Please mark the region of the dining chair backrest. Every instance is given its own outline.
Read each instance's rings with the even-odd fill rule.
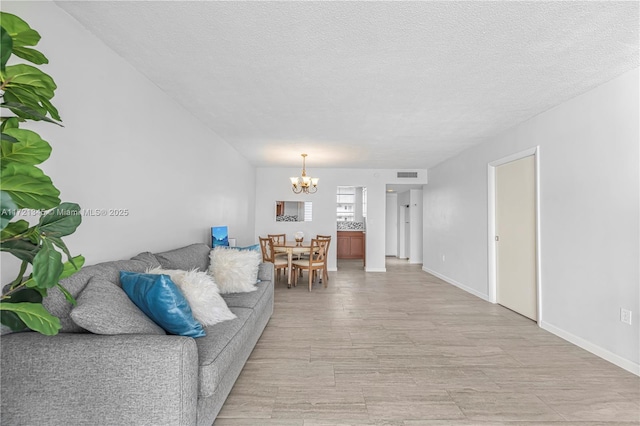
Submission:
[[[261,249],[263,262],[269,262],[274,263],[273,239],[269,237],[265,238],[259,236],[260,247]]]
[[[330,239],[322,239],[314,238],[311,242],[310,259],[310,264],[317,264],[321,262],[324,263],[326,260],[327,253],[329,244],[330,244]]]
[[[327,244],[325,250],[325,256],[324,260],[325,266],[325,273],[326,271],[327,265],[327,261],[330,243],[331,241],[331,236],[329,235],[317,235],[316,238],[320,240],[326,240],[327,242]],[[328,275],[327,278],[328,280]]]
[[[328,236],[322,235],[318,235],[317,234],[316,239],[321,240],[326,240],[327,242],[327,244],[325,250],[325,262],[326,264],[326,260],[329,249],[330,244],[331,240],[331,236],[327,235]]]
[[[276,245],[281,245],[286,243],[286,234],[268,234],[268,237],[271,238]]]

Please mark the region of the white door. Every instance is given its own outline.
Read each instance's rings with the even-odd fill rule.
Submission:
[[[537,322],[536,250],[535,159],[533,155],[496,167],[496,216],[497,302],[502,305]]]

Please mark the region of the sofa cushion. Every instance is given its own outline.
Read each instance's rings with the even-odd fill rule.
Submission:
[[[222,295],[228,307],[237,307],[253,309],[261,298],[262,298],[265,292],[272,291],[273,283],[270,281],[263,281],[256,284],[257,291],[246,293],[232,293],[224,294]]]
[[[197,243],[173,250],[155,254],[156,259],[164,269],[171,269],[188,270],[197,269],[201,271],[207,271],[209,263],[209,253],[211,249],[207,244]]]
[[[274,279],[274,266],[271,262],[267,262],[265,263],[261,263],[259,266],[258,279],[262,281],[273,281]]]
[[[93,277],[81,293],[77,299],[77,306],[73,308],[70,314],[74,322],[83,328],[95,334],[115,335],[120,334],[166,334],[164,330],[156,324],[135,305],[121,288],[115,284],[97,277]]]
[[[195,340],[198,348],[199,372],[199,396],[206,397],[212,396],[228,367],[237,355],[239,346],[248,344],[243,336],[248,335],[243,329],[250,319],[253,313],[251,309],[234,307],[230,309],[237,317],[236,319],[219,323],[205,328],[207,336]]]
[[[243,292],[251,292],[256,290],[255,285],[258,279],[259,266],[262,260],[261,253],[251,250],[237,250],[219,247],[215,247],[210,254],[210,259],[209,274],[212,275],[219,289],[221,294]]]
[[[206,336],[202,326],[193,316],[188,302],[177,286],[173,283],[168,275],[145,274],[121,271],[120,275],[123,289],[135,304],[151,319],[169,333],[196,338]]]
[[[91,278],[96,276],[120,286],[119,275],[119,270],[124,270],[136,272],[143,272],[150,266],[146,263],[138,260],[122,260],[100,263],[95,265],[84,267],[79,271],[67,278],[59,281],[71,294],[75,299],[79,296]],[[62,328],[59,332],[86,332],[83,328],[77,325],[70,317],[70,313],[73,306],[66,299],[64,295],[56,286],[48,291],[48,295],[43,301],[43,306],[53,315],[60,319]]]

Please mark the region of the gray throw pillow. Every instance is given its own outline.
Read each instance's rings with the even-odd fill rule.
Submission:
[[[142,252],[137,255],[131,258],[131,260],[137,260],[145,262],[148,266],[148,268],[157,268],[161,267],[161,265],[158,261],[156,257],[150,252]]]
[[[167,334],[164,330],[156,324],[138,308],[118,285],[97,277],[90,280],[77,299],[77,304],[70,313],[72,320],[79,326],[95,334],[113,335],[124,334]]]
[[[211,249],[207,244],[197,243],[169,251],[160,253],[155,253],[154,255],[162,267],[163,269],[182,270],[188,270],[197,269],[201,271],[206,271],[209,265],[209,253]]]

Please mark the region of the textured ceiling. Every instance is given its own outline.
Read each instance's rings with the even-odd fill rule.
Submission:
[[[638,66],[638,1],[539,2],[343,2],[91,1],[59,1],[55,2],[258,167],[301,166],[300,152],[308,152],[307,168],[328,167],[421,169],[431,167],[463,150]]]

